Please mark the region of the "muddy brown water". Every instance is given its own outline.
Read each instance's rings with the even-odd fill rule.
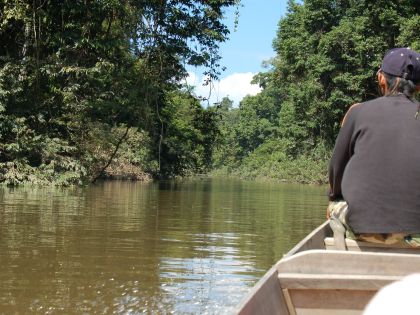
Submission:
[[[90,187],[65,189],[55,188],[0,188],[0,314],[229,314],[261,276],[297,242],[324,220],[326,202],[326,188],[321,186],[263,183],[226,179],[199,179],[147,183],[125,182],[104,182]]]

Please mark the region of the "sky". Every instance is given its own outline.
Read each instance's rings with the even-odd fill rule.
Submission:
[[[187,80],[188,84],[196,87],[195,92],[196,96],[210,97],[210,104],[221,101],[223,97],[227,96],[234,101],[234,106],[238,106],[244,96],[257,94],[260,90],[257,85],[251,85],[250,82],[255,74],[264,70],[262,66],[263,61],[267,60],[276,55],[272,47],[272,42],[276,35],[278,23],[281,17],[285,14],[287,6],[287,0],[241,0],[243,6],[239,8],[239,18],[237,30],[234,31],[234,8],[227,11],[227,17],[225,22],[231,32],[227,41],[220,46],[220,55],[222,56],[221,65],[227,68],[221,75],[219,82],[215,82],[211,92],[209,86],[201,86],[204,79],[202,75],[203,70],[199,68],[188,68],[189,76]]]

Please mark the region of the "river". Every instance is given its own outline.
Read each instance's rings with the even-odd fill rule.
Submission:
[[[264,183],[226,179],[199,179],[145,183],[112,181],[81,188],[0,188],[0,314],[229,314],[261,276],[297,242],[324,220],[327,201],[325,186],[318,186]]]

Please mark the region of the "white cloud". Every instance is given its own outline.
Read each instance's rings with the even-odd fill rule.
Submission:
[[[240,101],[247,95],[255,95],[261,91],[261,88],[257,85],[250,83],[255,74],[251,72],[241,73],[234,73],[223,78],[217,82],[212,83],[212,85],[203,86],[205,78],[197,76],[194,72],[189,72],[189,76],[186,80],[188,85],[195,86],[195,95],[208,98],[210,93],[210,99],[209,103],[212,104],[219,102],[226,96],[230,98],[234,102],[234,106],[238,106]]]

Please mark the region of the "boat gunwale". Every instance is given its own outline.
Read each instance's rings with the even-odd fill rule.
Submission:
[[[310,240],[317,236],[321,235],[322,239],[329,234],[332,233],[329,225],[329,221],[327,220],[316,228],[298,243],[290,250],[267,271],[258,281],[251,289],[247,294],[245,298],[238,304],[237,311],[234,313],[239,313],[254,297],[256,293],[260,290],[273,275],[277,277],[278,272],[277,265],[286,259],[298,253],[304,251],[312,249],[307,246]],[[322,246],[318,246],[317,250],[318,249],[322,250]],[[312,248],[316,251],[316,246]]]
[[[308,242],[313,239],[320,234],[324,237],[323,238],[327,236],[332,233],[332,232],[329,226],[329,220],[327,220],[316,228],[303,239],[298,243],[290,250],[285,254],[284,254],[282,259],[296,254],[303,251],[311,249],[324,249],[325,251],[325,246],[323,246],[323,244],[317,248],[310,248],[306,249],[308,246]]]

